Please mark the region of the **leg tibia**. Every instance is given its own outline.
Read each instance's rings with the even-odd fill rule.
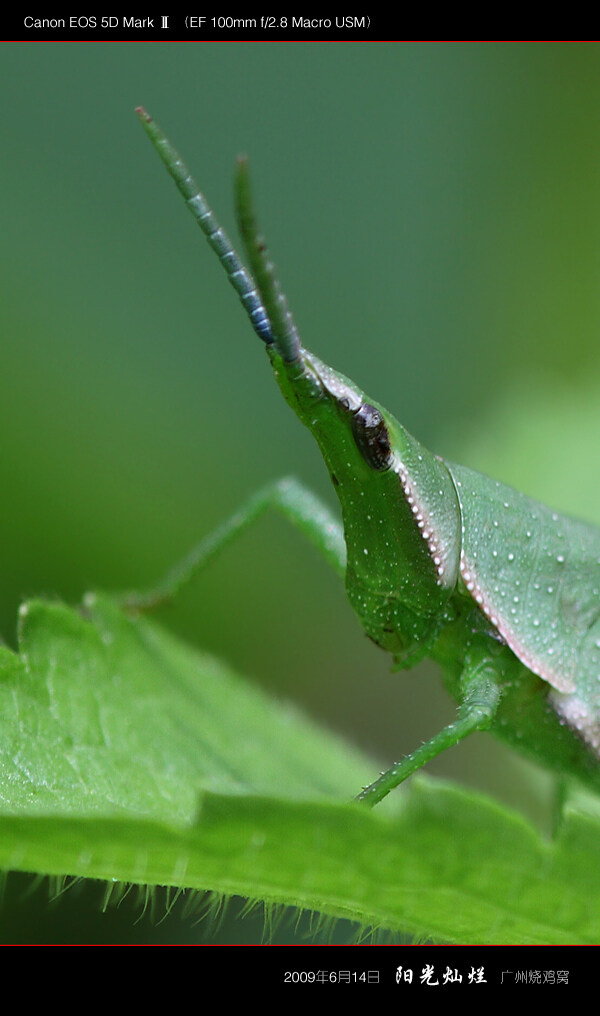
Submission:
[[[174,596],[225,547],[269,509],[275,509],[306,535],[316,548],[342,577],[345,573],[346,551],[342,528],[322,502],[310,491],[293,478],[286,478],[266,486],[247,501],[227,520],[195,546],[165,577],[155,588],[139,593],[126,594],[120,599],[124,605],[140,609],[150,608]]]
[[[384,798],[389,792],[417,770],[448,748],[458,743],[475,731],[486,729],[492,722],[500,697],[500,674],[495,668],[493,662],[488,660],[466,671],[463,676],[464,698],[458,710],[457,719],[442,730],[410,755],[394,765],[358,795],[357,799],[372,806]]]

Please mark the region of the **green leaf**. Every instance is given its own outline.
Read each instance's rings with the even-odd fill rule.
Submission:
[[[375,764],[312,724],[291,707],[273,702],[213,659],[187,647],[145,618],[128,618],[111,600],[89,597],[83,614],[56,603],[31,602],[21,610],[19,655],[0,650],[0,787],[0,865],[7,869],[204,889],[286,904],[440,940],[468,942],[586,943],[600,939],[600,873],[597,863],[600,829],[597,816],[568,811],[555,840],[549,844],[518,815],[458,788],[415,779],[386,809],[369,811],[349,799],[374,774]]]

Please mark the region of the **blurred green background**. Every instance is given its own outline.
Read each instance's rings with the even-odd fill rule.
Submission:
[[[0,52],[2,135],[0,450],[3,490],[0,536],[0,631],[13,644],[16,608],[23,597],[37,593],[77,601],[87,588],[119,589],[148,585],[260,484],[291,472],[335,503],[318,450],[279,397],[264,354],[218,265],[137,123],[133,108],[145,104],[183,154],[226,228],[234,234],[231,189],[233,159],[240,150],[249,153],[260,216],[305,344],[380,401],[431,449],[491,474],[558,508],[600,522],[600,379],[599,332],[600,50],[596,44],[42,44],[4,45]],[[386,657],[365,639],[335,578],[301,539],[277,519],[268,519],[219,561],[160,619],[188,639],[230,660],[237,669],[370,751],[383,765],[425,740],[454,714],[433,668],[391,675]],[[49,908],[44,888],[25,896],[28,879],[12,879],[1,919],[0,940],[195,941],[207,932],[178,909],[159,926],[147,915],[134,926],[135,908],[102,915],[98,885]],[[450,752],[429,769],[497,795],[544,822],[551,784],[484,735]],[[260,916],[208,932],[211,941],[256,941],[263,927]]]

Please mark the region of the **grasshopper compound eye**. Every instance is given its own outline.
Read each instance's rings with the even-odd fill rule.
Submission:
[[[390,468],[392,457],[388,433],[383,417],[380,411],[368,403],[363,403],[352,419],[352,430],[357,446],[366,462],[374,469],[378,471],[383,471]]]

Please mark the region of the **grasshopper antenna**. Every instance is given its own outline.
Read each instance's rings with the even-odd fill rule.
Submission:
[[[236,211],[238,226],[244,245],[249,263],[269,318],[277,350],[285,361],[293,362],[299,359],[301,347],[295,324],[277,276],[273,262],[270,260],[265,242],[258,229],[254,212],[249,178],[247,157],[239,156],[237,161],[235,184]]]
[[[267,345],[273,344],[274,340],[270,322],[259,292],[253,278],[244,266],[225,232],[219,224],[205,199],[183,161],[157,124],[143,107],[137,107],[136,112],[153,145],[174,181],[211,247],[216,253],[224,268],[229,280],[239,297],[249,317],[254,330]]]
[[[245,268],[227,235],[217,220],[182,159],[154,120],[143,107],[137,107],[136,112],[146,132],[193,215],[222,264],[229,280],[239,297],[258,336],[269,346],[274,346],[285,361],[292,362],[298,359],[301,347],[293,320],[255,221],[248,178],[246,159],[239,159],[236,177],[236,200],[238,224],[254,276]]]

